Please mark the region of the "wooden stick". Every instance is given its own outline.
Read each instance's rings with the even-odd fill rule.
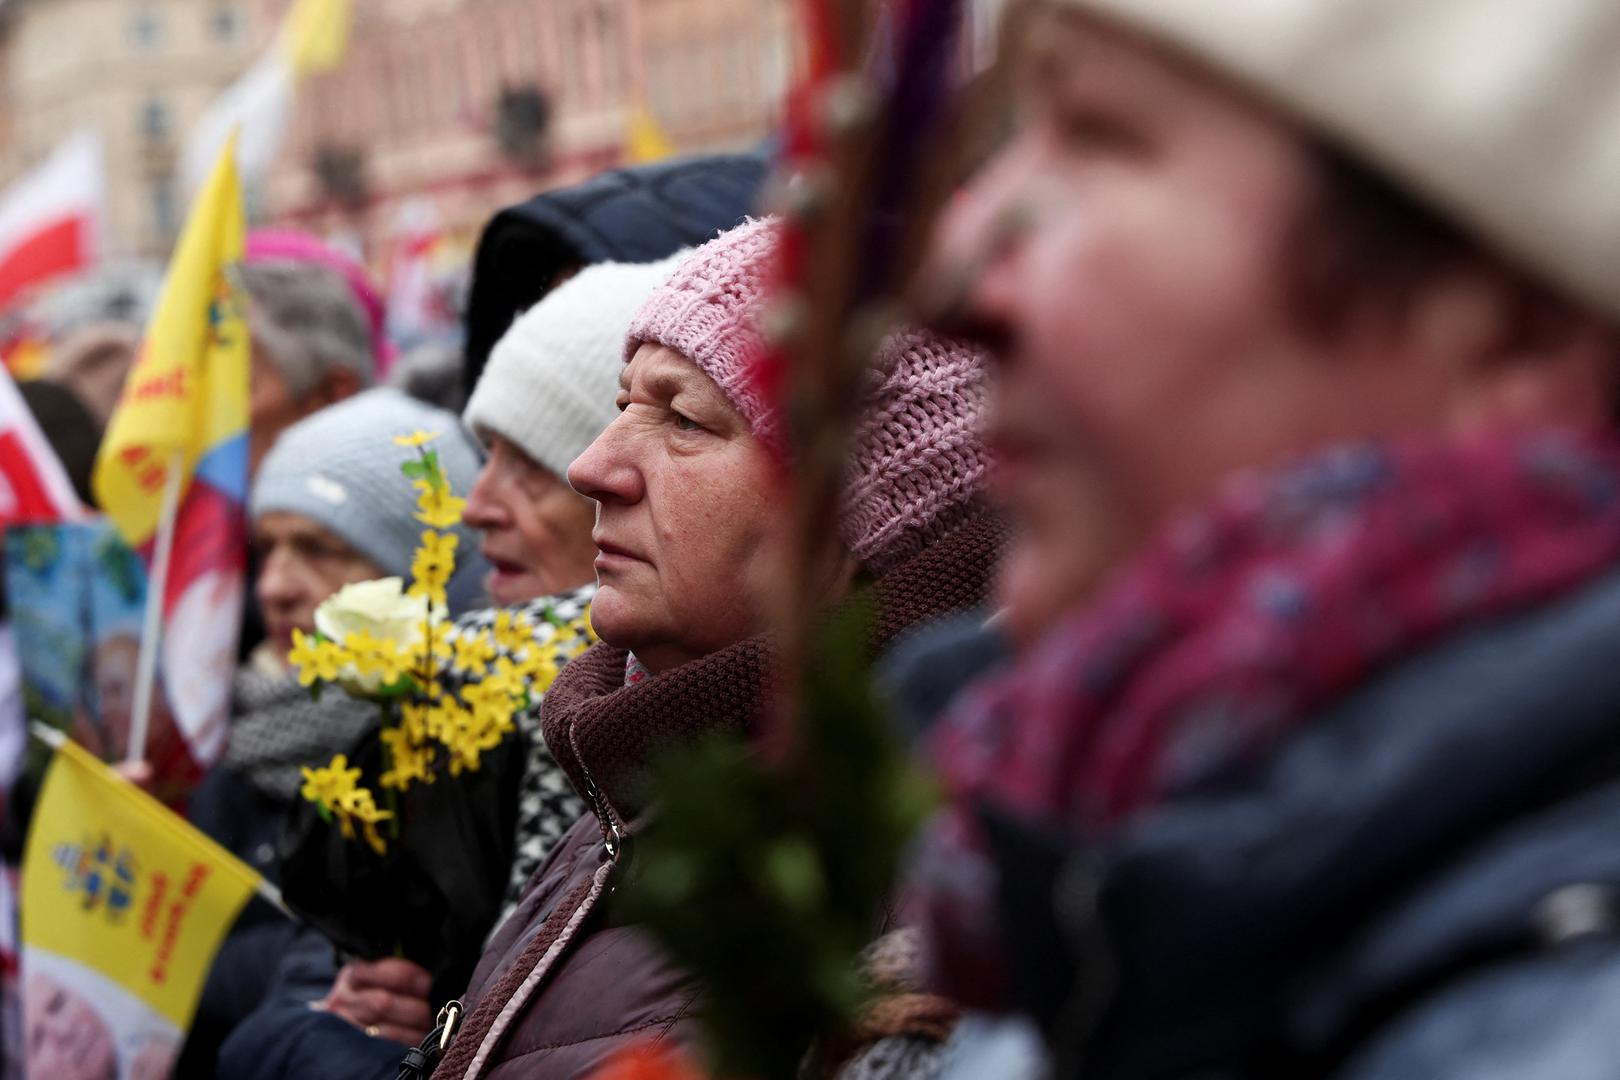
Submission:
[[[126,760],[131,762],[145,760],[157,663],[161,643],[163,606],[172,551],[184,459],[182,449],[172,451],[166,475],[139,649],[133,710]]]

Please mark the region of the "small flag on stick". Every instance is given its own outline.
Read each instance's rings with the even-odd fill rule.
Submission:
[[[279,906],[279,896],[255,871],[58,732],[37,726],[34,732],[56,749],[31,822],[22,871],[22,967],[27,1076],[144,1078],[167,1075],[192,1019],[206,977],[224,936],[255,891]]]
[[[195,766],[211,764],[223,749],[246,562],[245,504],[248,456],[249,331],[235,269],[244,253],[245,226],[232,139],[224,147],[182,233],[142,348],[99,451],[94,477],[96,498],[129,544],[149,561],[151,586],[130,740],[130,758],[142,757],[160,635],[162,668],[171,708]],[[152,762],[162,776],[179,763]]]

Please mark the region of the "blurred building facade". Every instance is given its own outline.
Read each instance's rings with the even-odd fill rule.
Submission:
[[[101,133],[108,177],[107,240],[113,255],[166,255],[185,210],[177,176],[179,151],[191,124],[251,60],[262,33],[258,25],[260,5],[252,0],[6,0],[0,7],[0,186],[44,159],[63,138],[85,127]]]
[[[792,0],[390,0],[359,4],[347,59],[339,69],[314,77],[300,92],[289,141],[266,189],[266,208],[273,221],[349,238],[375,258],[402,231],[428,227],[470,237],[498,207],[622,162],[635,110],[643,109],[680,152],[747,146],[768,134],[776,122],[793,66]]]
[[[747,146],[768,134],[776,122],[794,64],[792,0],[357,0],[348,54],[340,68],[311,77],[301,88],[281,160],[261,188],[249,192],[254,219],[302,227],[343,238],[377,258],[401,228],[472,234],[496,208],[552,185],[567,183],[624,160],[631,119],[642,108],[681,152]],[[103,137],[109,182],[108,239],[111,254],[166,256],[185,210],[177,166],[186,135],[207,106],[268,47],[291,0],[3,0],[0,4],[0,187],[38,163],[70,132],[91,126]]]

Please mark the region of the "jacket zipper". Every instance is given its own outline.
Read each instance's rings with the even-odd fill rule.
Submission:
[[[603,836],[603,844],[610,861],[617,862],[624,849],[626,839],[610,809],[583,760],[578,754],[576,748],[576,756],[585,785],[587,797],[598,820]]]

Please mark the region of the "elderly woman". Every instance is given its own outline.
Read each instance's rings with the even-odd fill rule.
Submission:
[[[776,226],[756,221],[724,235],[692,254],[641,311],[631,328],[618,401],[622,414],[568,471],[573,487],[597,500],[598,591],[592,621],[603,641],[564,670],[541,711],[546,742],[593,810],[566,835],[537,874],[518,910],[492,940],[465,999],[473,1009],[435,1074],[442,1077],[571,1077],[585,1074],[638,1033],[686,1034],[696,988],[633,927],[604,925],[598,917],[606,895],[629,868],[624,844],[646,810],[635,796],[642,769],[661,746],[718,731],[748,732],[762,714],[773,664],[766,616],[788,547],[782,489],[772,470],[781,427],[748,383]],[[830,597],[869,582],[882,612],[880,636],[983,600],[1002,533],[977,501],[986,459],[973,431],[981,410],[985,372],[979,355],[930,336],[906,332],[882,350],[879,380],[862,414],[838,524],[846,556],[827,573]]]
[[[421,429],[441,434],[435,445],[452,487],[465,491],[476,476],[478,452],[453,415],[421,404],[393,390],[372,390],[322,411],[288,428],[257,471],[250,498],[251,532],[260,565],[254,587],[265,615],[268,637],[237,673],[232,721],[225,755],[194,795],[189,813],[196,824],[273,881],[278,875],[276,845],[283,821],[299,794],[300,768],[348,749],[376,720],[376,710],[339,693],[316,700],[298,682],[286,659],[294,630],[313,633],[315,608],[344,585],[390,576],[408,578],[421,529],[408,512],[413,491],[398,469],[405,456],[392,437]],[[212,1064],[211,1054],[226,1031],[256,1006],[294,929],[280,914],[257,902],[242,917],[226,943],[205,990],[185,1061]],[[481,562],[472,551],[472,537],[463,527],[459,546],[464,553],[448,588],[453,610],[464,609],[480,595]]]
[[[1615,1073],[1620,986],[1620,665],[1620,276],[1613,55],[1582,43],[1620,39],[1620,8],[1601,0],[1443,4],[1348,0],[1203,4],[1148,0],[1038,0],[1029,37],[1012,41],[1022,98],[1017,129],[946,218],[945,246],[970,269],[963,313],[1004,349],[993,432],[1016,451],[1001,484],[1047,559],[1099,559],[1108,574],[1094,596],[1084,565],[1058,573],[1065,612],[1014,583],[1008,594],[1040,639],[1021,663],[962,698],[937,730],[950,807],[932,829],[917,870],[942,979],[974,1003],[1033,1014],[1060,1060],[1048,1076],[1602,1079]]]
[[[648,264],[601,264],[585,268],[517,319],[496,347],[462,418],[489,453],[467,495],[463,521],[480,535],[486,589],[502,607],[473,612],[460,619],[460,627],[484,627],[509,607],[527,611],[541,627],[584,644],[583,616],[595,593],[594,505],[567,485],[564,475],[570,463],[619,415],[615,406],[626,329],[642,302],[671,274],[675,261]],[[419,1041],[431,1022],[426,971],[406,961],[389,958],[345,964],[333,982],[330,967],[283,973],[283,988],[319,998],[319,1010],[281,1003],[282,993],[241,1028],[226,1048],[222,1068],[235,1077],[316,1077],[395,1076],[402,1046]],[[517,719],[525,744],[519,784],[512,863],[505,879],[508,911],[545,855],[585,809],[547,748],[532,710]]]

